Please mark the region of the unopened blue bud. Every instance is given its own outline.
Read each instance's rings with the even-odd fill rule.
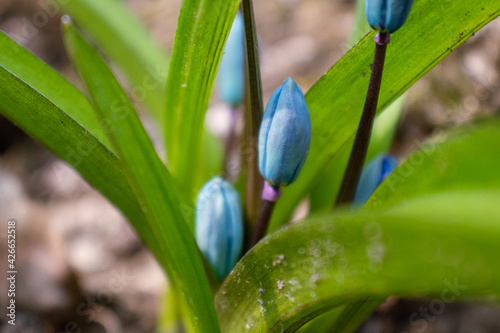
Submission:
[[[219,278],[223,278],[228,275],[239,259],[243,243],[243,227],[241,206],[239,194],[227,181],[219,177],[214,177],[207,182],[201,189],[198,195],[196,203],[195,228],[195,235],[196,241],[200,249],[205,256]]]
[[[395,157],[388,155],[380,154],[369,163],[364,169],[357,187],[356,193],[353,201],[354,205],[361,206],[366,202],[377,188],[392,172],[397,166],[398,162]]]
[[[238,12],[233,23],[225,48],[221,62],[218,75],[218,90],[220,97],[224,102],[233,106],[236,106],[242,103],[245,91],[245,39],[244,24],[242,14]]]
[[[407,18],[414,0],[366,0],[366,4],[365,11],[368,23],[373,29],[383,33],[392,33],[398,30],[403,25]]]
[[[273,186],[285,186],[295,181],[308,155],[311,137],[311,125],[309,113],[303,93],[301,89],[292,78],[287,78],[282,85],[272,94],[266,108],[259,131],[258,148],[259,169],[264,179]]]

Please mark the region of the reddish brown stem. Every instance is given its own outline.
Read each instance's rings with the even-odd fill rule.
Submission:
[[[351,203],[354,197],[358,185],[368,148],[373,125],[376,112],[384,65],[387,45],[386,40],[387,34],[380,33],[378,39],[383,42],[376,42],[375,53],[371,76],[368,90],[363,111],[347,167],[339,193],[335,206]]]

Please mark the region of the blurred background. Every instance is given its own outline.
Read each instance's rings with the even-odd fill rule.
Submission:
[[[158,315],[166,280],[161,269],[119,212],[94,190],[71,168],[0,116],[0,220],[17,219],[17,262],[20,272],[17,277],[17,324],[13,332],[155,332]],[[409,90],[390,152],[402,158],[435,131],[496,113],[500,110],[500,22],[497,18],[448,57]],[[256,0],[254,4],[260,44],[264,102],[286,77],[292,76],[305,91],[346,52],[345,46],[353,25],[354,0]],[[424,325],[410,325],[415,312],[419,316],[432,305],[431,300],[400,300],[391,298],[360,328],[360,332],[500,332],[500,309],[489,305],[447,304],[438,314],[431,312]],[[47,0],[0,0],[0,29],[16,40],[80,87],[64,49],[60,31],[60,13],[53,13]],[[126,0],[126,4],[166,50],[171,51],[181,0]],[[217,130],[216,115],[225,109],[214,98],[207,122]],[[3,277],[0,281],[0,307],[4,309],[6,281]],[[1,253],[5,253],[6,230],[1,230]],[[0,318],[0,332],[7,332],[5,318],[4,314]],[[227,135],[223,127],[216,134],[223,138]],[[1,260],[2,272],[6,271]]]

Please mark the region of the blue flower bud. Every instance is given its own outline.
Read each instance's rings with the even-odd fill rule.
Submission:
[[[242,14],[238,12],[233,23],[225,48],[221,62],[218,75],[218,90],[220,97],[224,102],[233,106],[236,106],[242,103],[245,91],[245,39],[244,24]]]
[[[407,18],[411,8],[413,0],[366,0],[366,4],[365,11],[367,20],[369,24],[373,29],[383,33],[392,33],[398,30],[403,25]]]
[[[196,203],[195,226],[195,235],[196,241],[200,249],[205,256],[219,278],[223,278],[228,275],[239,259],[243,243],[243,227],[241,206],[239,194],[227,181],[219,177],[214,177],[207,182],[201,189],[198,195]]]
[[[387,178],[397,166],[398,162],[395,157],[388,155],[380,154],[369,163],[364,169],[361,175],[353,201],[354,205],[361,206],[367,201],[383,180]]]
[[[282,85],[272,94],[266,108],[259,131],[258,148],[259,170],[266,181],[274,186],[285,186],[295,181],[303,166],[309,151],[311,136],[311,125],[309,113],[303,93],[301,89],[292,78],[287,78]]]

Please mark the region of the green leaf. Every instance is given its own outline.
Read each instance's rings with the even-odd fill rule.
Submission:
[[[299,177],[295,183],[285,189],[275,209],[269,230],[274,230],[285,223],[296,205],[309,191],[318,174],[348,141],[354,133],[360,117],[370,75],[370,65],[373,58],[375,33],[372,32],[366,36],[325,74],[307,93],[306,98],[311,116],[312,134],[310,154]],[[379,100],[379,111],[385,108],[441,60],[481,28],[500,14],[500,3],[496,0],[464,0],[460,1],[436,0],[421,0],[415,2],[405,25],[393,35],[387,51],[387,57]]]
[[[346,333],[355,332],[362,324],[379,306],[385,299],[371,299],[363,299],[344,307],[339,315],[327,331],[336,332],[341,332]]]
[[[500,247],[500,210],[498,206],[500,193],[498,189],[443,193],[406,202],[385,213],[371,214],[367,213],[355,214],[351,213],[331,214],[308,219],[304,222],[285,227],[270,235],[245,255],[222,286],[216,297],[216,304],[223,332],[244,332],[246,326],[257,332],[273,332],[292,331],[311,318],[333,307],[360,301],[367,298],[382,298],[392,295],[407,297],[436,297],[448,302],[460,298],[500,294],[500,268],[497,264]]]
[[[189,318],[190,326],[194,332],[218,332],[219,328],[208,281],[204,271],[201,255],[180,210],[180,202],[173,179],[161,161],[129,100],[109,69],[94,49],[84,40],[68,20],[64,25],[65,41],[71,57],[79,71],[94,103],[96,112],[100,118],[109,122],[112,126],[109,136],[118,154],[121,164],[139,202],[157,243],[163,248],[162,256],[156,256],[167,272],[174,287],[179,291],[186,306]]]
[[[161,301],[158,318],[157,327],[157,332],[162,333],[174,333],[179,332],[181,326],[182,310],[175,304],[183,304],[177,300],[179,296],[178,295],[169,283],[167,283],[161,297]]]
[[[336,307],[328,311],[323,313],[300,328],[297,332],[304,333],[337,332],[348,333],[356,331],[361,325],[382,302],[383,300],[364,299],[359,301],[345,305]]]
[[[500,139],[500,124],[499,120],[487,119],[479,125],[469,125],[464,128],[460,128],[453,131],[436,133],[432,138],[423,143],[419,149],[411,155],[383,182],[363,208],[365,210],[385,210],[407,200],[426,195],[439,192],[483,189],[500,189],[500,174],[494,171],[500,163],[500,151],[498,143]]]
[[[50,101],[57,107],[72,117],[76,122],[80,124],[109,148],[110,148],[110,143],[102,129],[100,124],[92,109],[92,107],[84,95],[74,86],[50,67],[42,61],[18,44],[4,33],[0,32],[0,46],[3,50],[0,54],[0,64],[4,69],[24,82],[38,93]],[[20,111],[16,116],[16,122],[23,123],[22,118],[23,116]],[[23,125],[27,128],[32,128],[31,124],[27,122]],[[43,124],[32,124],[37,125],[43,126]],[[19,95],[20,100],[23,95]]]
[[[96,43],[125,73],[131,85],[131,93],[139,102],[143,101],[153,113],[157,121],[161,123],[163,119],[165,87],[169,62],[169,57],[153,39],[148,32],[131,13],[122,1],[114,0],[52,0],[56,6],[61,6],[62,10],[72,16],[78,24],[88,32]]]
[[[212,1],[192,0],[183,3],[175,38],[166,91],[166,114],[165,129],[168,163],[170,171],[186,192],[191,192],[195,170],[198,166],[200,160],[201,140],[203,133],[203,123],[215,76],[223,51],[224,45],[228,35],[239,4],[239,0]]]
[[[353,305],[346,305],[342,306],[338,306],[332,309],[320,314],[319,316],[313,318],[298,329],[296,332],[301,333],[311,333],[334,332],[338,332],[330,330],[332,323],[336,321],[346,309],[351,307]]]

